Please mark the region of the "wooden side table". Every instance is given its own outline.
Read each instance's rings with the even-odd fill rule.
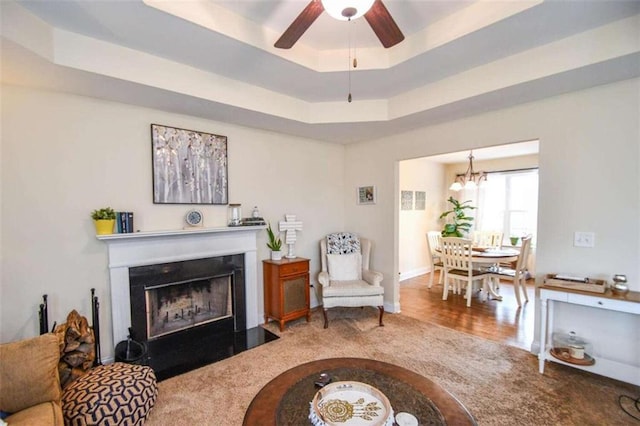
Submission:
[[[265,319],[266,325],[270,318],[280,322],[280,331],[284,331],[284,322],[306,316],[307,322],[310,322],[309,267],[309,259],[301,258],[288,259],[284,258],[280,260],[263,260],[264,297]]]

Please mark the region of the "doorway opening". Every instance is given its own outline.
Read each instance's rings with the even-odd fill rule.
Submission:
[[[399,178],[400,202],[398,206],[398,254],[400,303],[403,313],[433,321],[452,328],[460,326],[462,310],[457,315],[447,318],[456,308],[441,300],[443,288],[438,275],[434,276],[432,289],[427,288],[432,270],[426,235],[430,231],[442,231],[444,222],[439,216],[451,208],[448,198],[453,197],[460,201],[470,200],[474,207],[471,231],[464,237],[471,238],[473,231],[498,231],[503,234],[502,245],[511,247],[511,237],[531,234],[534,242],[537,232],[538,140],[529,141],[473,150],[473,167],[476,172],[486,172],[487,180],[474,189],[455,191],[450,189],[451,184],[469,168],[469,150],[402,161],[398,164]],[[495,324],[496,340],[528,349],[533,339],[534,305],[533,301],[518,308],[510,283],[505,283],[503,301],[493,300],[472,305],[472,310],[483,308],[482,312],[466,319],[465,331],[473,334],[479,330],[481,322]],[[532,244],[532,253],[529,257],[528,268],[532,275],[535,269],[535,244]],[[479,319],[478,315],[484,315],[484,320]],[[534,294],[531,287],[528,294]]]

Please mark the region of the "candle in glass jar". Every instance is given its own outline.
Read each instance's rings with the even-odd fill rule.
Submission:
[[[241,204],[229,204],[229,225],[240,225],[241,221]]]

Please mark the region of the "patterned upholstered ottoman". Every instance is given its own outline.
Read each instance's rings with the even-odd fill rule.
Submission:
[[[157,384],[155,374],[150,367],[116,362],[108,365],[98,366],[76,380],[64,389],[62,397],[62,408],[66,425],[80,426],[91,425],[112,425],[135,426],[142,425],[145,421],[157,398]]]

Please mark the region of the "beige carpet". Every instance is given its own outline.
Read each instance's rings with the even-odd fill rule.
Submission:
[[[281,334],[273,322],[267,328],[282,338],[228,359],[159,383],[159,397],[146,425],[203,425],[226,426],[241,425],[246,410],[254,396],[266,383],[281,373],[299,364],[318,359],[338,357],[358,357],[375,359],[399,365],[424,375],[442,386],[458,398],[472,413],[480,425],[640,425],[617,406],[618,395],[624,394],[639,398],[640,388],[549,362],[543,376],[538,373],[537,358],[528,352],[489,341],[401,315],[385,315],[385,327],[377,327],[377,310],[367,309],[337,309],[330,312],[330,327],[326,330],[322,328],[321,312],[314,312],[310,324],[301,319],[289,323]]]

